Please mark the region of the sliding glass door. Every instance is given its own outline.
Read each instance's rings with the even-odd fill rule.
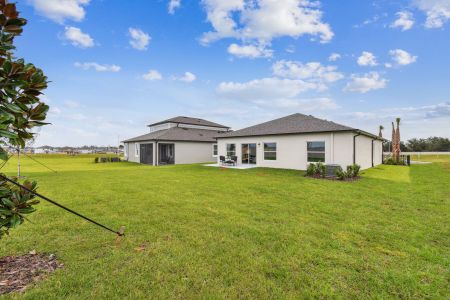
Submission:
[[[256,164],[256,144],[254,143],[252,144],[242,144],[241,146],[242,152],[242,163],[245,164]]]

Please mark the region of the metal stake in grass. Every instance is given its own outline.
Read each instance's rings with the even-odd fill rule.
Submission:
[[[124,234],[125,226],[121,226],[119,230],[117,231],[114,230],[79,213],[71,209],[60,204],[53,200],[30,189],[11,179],[2,174],[0,174],[0,178],[15,185],[28,192],[33,194],[38,197],[46,201],[67,211],[79,217],[84,219],[89,222],[115,234],[120,237],[126,235]]]

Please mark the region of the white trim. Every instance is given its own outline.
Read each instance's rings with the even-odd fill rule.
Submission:
[[[218,144],[216,143],[217,144],[212,144],[212,157],[217,157],[218,155]],[[216,154],[214,154],[215,150],[214,152],[214,147],[216,147]]]
[[[234,145],[235,150],[234,151],[234,155],[232,156],[237,156],[237,147],[236,145],[238,144],[234,143],[226,143],[225,146],[225,151],[226,155],[224,156],[229,157],[231,157],[231,155],[228,155],[228,145]]]
[[[306,143],[306,155],[307,163],[319,163],[316,161],[309,161],[308,158],[308,153],[323,153],[324,155],[324,161],[320,163],[322,163],[326,164],[327,159],[326,158],[326,141],[324,140],[317,140],[313,141],[307,140]],[[324,144],[324,151],[308,151],[308,143],[310,142],[323,142]]]
[[[262,142],[263,158],[264,161],[277,161],[278,156],[277,153],[278,147],[277,142]],[[265,151],[265,144],[275,144],[275,151]],[[275,159],[267,159],[265,158],[265,154],[266,152],[271,153],[275,153]]]

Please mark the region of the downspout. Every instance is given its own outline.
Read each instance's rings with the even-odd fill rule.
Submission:
[[[356,164],[356,137],[362,135],[358,132],[357,134],[353,136],[353,164]]]
[[[374,139],[372,139],[371,142],[371,164],[373,168],[374,166]]]
[[[158,153],[159,155],[158,146],[158,142],[159,141],[155,140],[155,159],[154,166],[158,166]]]

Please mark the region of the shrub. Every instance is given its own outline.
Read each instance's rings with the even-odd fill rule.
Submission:
[[[397,161],[392,158],[389,158],[385,160],[384,163],[384,164],[389,165],[404,165],[404,164],[403,160],[401,160]]]
[[[94,159],[94,163],[98,163],[99,161],[99,157],[95,157]]]
[[[323,178],[325,178],[326,174],[326,167],[323,163],[319,162],[316,165],[316,175],[318,175],[322,177]]]
[[[347,178],[347,173],[343,170],[341,166],[338,166],[335,171],[335,176],[340,180],[345,180],[346,176]]]
[[[353,165],[348,165],[346,168],[346,173],[348,178],[350,178],[354,177],[353,172],[354,174]]]
[[[306,173],[307,176],[314,176],[316,173],[316,165],[312,163],[310,163],[307,168]]]
[[[357,164],[353,164],[352,168],[353,172],[353,174],[352,172],[353,177],[358,177],[360,173],[361,166]]]

